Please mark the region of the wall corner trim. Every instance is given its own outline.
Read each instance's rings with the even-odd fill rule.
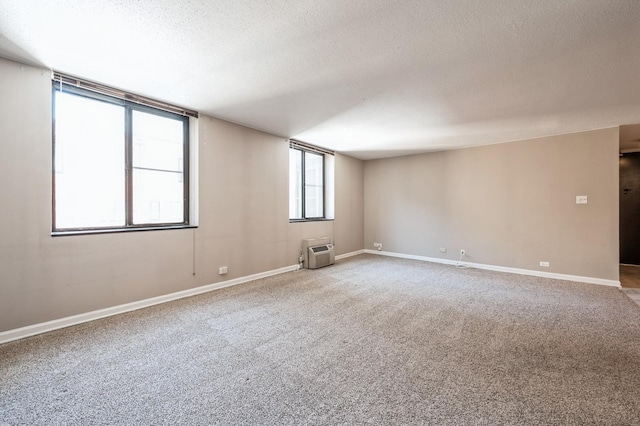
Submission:
[[[297,270],[298,264],[224,281],[164,295],[129,303],[106,308],[46,322],[27,326],[11,330],[0,332],[0,344],[7,343],[16,340],[95,320],[120,314],[168,302],[248,282],[267,277]]]
[[[339,260],[354,256],[359,255],[365,253],[365,251],[366,250],[362,249],[360,250],[359,250],[343,254],[335,256],[335,260]]]
[[[463,265],[472,268],[517,274],[548,278],[569,281],[617,287],[621,287],[620,281],[610,280],[598,278],[571,275],[531,270],[507,267],[483,264],[467,262],[459,262],[454,260],[428,257],[398,253],[365,249],[364,253],[386,256],[444,264],[451,265]]]

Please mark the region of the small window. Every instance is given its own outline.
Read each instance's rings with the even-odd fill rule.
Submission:
[[[317,152],[292,143],[289,152],[289,175],[290,179],[289,188],[289,216],[290,220],[317,220],[326,219],[325,204],[325,154],[321,152]]]
[[[189,120],[186,116],[54,81],[53,90],[53,232],[158,228],[185,226],[189,224],[189,187],[188,176]]]

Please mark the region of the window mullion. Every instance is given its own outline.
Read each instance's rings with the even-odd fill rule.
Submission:
[[[305,152],[302,150],[300,150],[301,158],[301,185],[302,189],[301,194],[301,217],[306,220],[306,178],[305,157]]]
[[[56,214],[56,106],[57,92],[55,86],[53,86],[52,91],[52,151],[52,203],[51,207],[52,211],[52,230],[55,230],[57,226]],[[62,88],[60,86],[60,91]]]
[[[322,218],[326,217],[325,213],[326,201],[326,183],[325,156],[323,155],[321,156],[322,168],[322,209],[321,214]]]
[[[125,226],[129,227],[133,225],[133,146],[132,123],[132,109],[128,105],[125,109],[125,133],[124,137],[125,149],[125,186],[126,184],[125,193],[125,219],[126,221]]]
[[[186,142],[189,140],[188,125],[188,118],[185,117],[183,127],[183,139],[184,143],[183,150],[183,222],[188,224],[190,215],[190,210],[189,200],[187,196],[189,192],[190,178],[190,170],[189,166],[190,164],[189,157],[190,159],[189,143]]]

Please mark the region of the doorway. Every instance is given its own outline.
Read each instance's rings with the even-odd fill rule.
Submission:
[[[619,224],[620,280],[623,287],[640,288],[640,125],[620,126],[619,188]]]
[[[624,265],[636,265],[640,266],[640,152],[622,154],[620,158],[619,165],[620,192],[619,196],[620,204],[620,263]]]

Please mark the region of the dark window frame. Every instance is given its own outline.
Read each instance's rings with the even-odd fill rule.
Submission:
[[[69,235],[122,232],[193,228],[190,224],[190,163],[189,116],[157,108],[90,90],[54,80],[52,84],[52,235]],[[56,120],[56,95],[59,91],[68,93],[96,101],[103,102],[123,107],[125,132],[123,139],[125,155],[124,163],[125,167],[125,224],[121,226],[56,228],[56,174],[55,170],[56,160],[55,154]],[[134,110],[176,120],[183,121],[183,221],[179,222],[155,223],[133,224],[133,217],[133,135],[132,116]]]
[[[289,222],[298,222],[321,221],[329,220],[326,217],[326,162],[325,153],[310,149],[306,149],[298,145],[290,145],[290,151],[293,150],[300,151],[301,159],[301,218],[289,218]],[[306,178],[305,167],[305,153],[308,153],[320,156],[322,159],[322,180],[323,184],[322,191],[322,216],[316,217],[306,217],[306,186],[305,182]]]

